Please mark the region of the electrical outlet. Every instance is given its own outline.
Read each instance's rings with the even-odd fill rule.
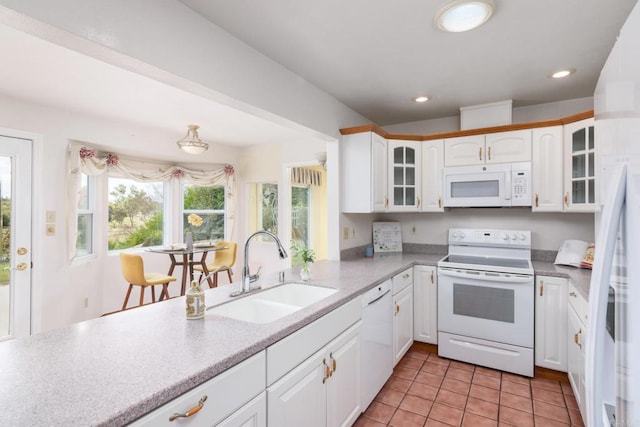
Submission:
[[[348,227],[344,227],[343,230],[343,238],[344,240],[348,240],[349,238],[350,231]]]
[[[49,223],[54,223],[56,220],[56,212],[51,210],[47,210],[46,213],[46,222]]]

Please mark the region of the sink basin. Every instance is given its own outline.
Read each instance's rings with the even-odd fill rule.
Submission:
[[[326,288],[296,283],[290,283],[268,289],[249,296],[214,307],[208,310],[208,314],[213,314],[253,323],[266,323],[274,321],[319,301],[335,293],[337,289]]]

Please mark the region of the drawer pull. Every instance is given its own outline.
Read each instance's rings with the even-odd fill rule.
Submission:
[[[207,395],[204,395],[200,400],[197,405],[193,407],[184,413],[185,414],[175,413],[169,417],[169,421],[172,422],[175,420],[179,418],[186,418],[190,417],[194,415],[202,409],[207,399]]]
[[[326,360],[327,359],[323,358],[323,364],[325,368],[325,374],[323,379],[322,382],[324,385],[327,380],[332,375],[331,368],[327,365]]]
[[[410,277],[409,273],[406,273],[402,275],[403,280],[404,279],[408,279]]]
[[[574,340],[575,344],[579,346],[580,349],[582,349],[582,345],[580,342],[581,329],[575,334],[574,335]]]
[[[578,298],[577,297],[577,294],[576,293],[572,291],[572,292],[569,293],[569,296],[574,297]]]

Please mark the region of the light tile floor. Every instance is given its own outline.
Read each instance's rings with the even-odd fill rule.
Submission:
[[[519,427],[534,426],[544,427],[573,425],[584,426],[570,384],[542,378],[529,378],[482,367],[441,358],[435,354],[412,348],[394,369],[393,374],[371,404],[355,423],[355,427],[400,426],[404,427],[421,426],[515,426]]]

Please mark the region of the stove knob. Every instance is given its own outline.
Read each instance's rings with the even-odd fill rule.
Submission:
[[[511,240],[516,240],[517,236],[516,238],[515,232],[514,234],[511,234]]]
[[[508,236],[507,233],[502,233],[501,237],[502,237],[503,240],[508,240]]]
[[[453,237],[451,238],[455,238],[454,239],[458,237],[458,233],[456,232],[452,232],[451,236]]]
[[[465,238],[465,236],[464,232],[460,232],[460,238],[463,239]]]
[[[525,239],[525,235],[521,233],[520,232],[519,236],[518,236],[521,241],[524,241]]]

